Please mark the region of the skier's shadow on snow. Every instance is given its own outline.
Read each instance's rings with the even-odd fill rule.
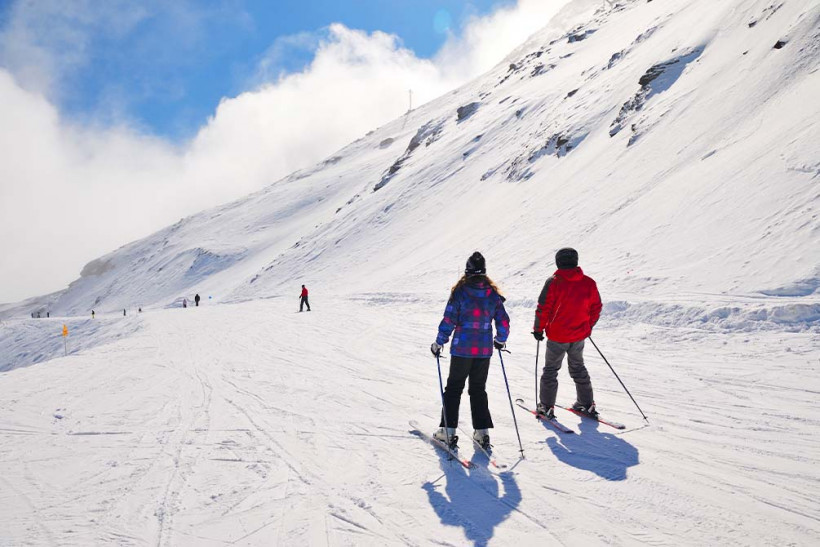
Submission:
[[[639,464],[639,450],[619,436],[599,429],[605,427],[594,421],[586,419],[582,419],[579,425],[579,435],[561,435],[559,439],[554,436],[549,437],[546,442],[557,459],[561,462],[579,469],[590,471],[607,480],[614,481],[626,480],[628,468]],[[546,430],[555,433],[552,428],[543,423]]]
[[[476,547],[486,546],[494,534],[495,528],[506,519],[520,504],[522,496],[513,473],[509,471],[495,475],[482,468],[467,470],[457,462],[448,461],[446,456],[441,456],[441,467],[446,479],[444,494],[433,482],[427,482],[421,487],[426,491],[430,503],[443,524],[463,528],[466,537]],[[476,455],[472,461],[480,461],[480,457]]]

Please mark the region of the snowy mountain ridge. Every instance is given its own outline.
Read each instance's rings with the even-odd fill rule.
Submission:
[[[485,251],[493,274],[514,299],[535,295],[558,247],[571,244],[581,250],[581,264],[594,274],[618,313],[666,322],[710,322],[731,317],[729,328],[815,328],[820,320],[820,259],[817,182],[820,166],[814,143],[818,137],[818,10],[815,2],[599,1],[577,0],[487,75],[370,133],[311,169],[297,172],[242,200],[205,211],[91,262],[69,289],[5,308],[4,317],[39,311],[70,315],[174,305],[197,292],[223,302],[287,295],[304,282],[320,293],[400,292],[421,293],[455,278],[464,256],[476,248]]]

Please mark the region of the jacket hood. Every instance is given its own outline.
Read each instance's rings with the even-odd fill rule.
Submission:
[[[491,286],[487,282],[483,280],[469,280],[463,287],[471,297],[488,297],[494,292]]]
[[[584,273],[580,267],[577,267],[569,269],[559,269],[555,271],[554,276],[559,277],[568,281],[579,281],[584,277]]]

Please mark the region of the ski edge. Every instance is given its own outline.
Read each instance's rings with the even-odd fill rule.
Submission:
[[[445,444],[432,437],[431,435],[424,433],[417,422],[411,420],[409,424],[413,429],[411,432],[430,444],[443,450],[466,469],[472,469],[478,466],[468,459],[463,458],[455,451]]]
[[[557,408],[563,409],[580,417],[595,421],[602,424],[612,427],[619,430],[626,430],[626,425],[617,422],[609,421],[604,419],[598,418],[593,417],[589,415],[576,410],[570,407],[556,405]]]
[[[488,459],[489,463],[496,469],[500,471],[506,470],[509,467],[505,464],[498,463],[497,459],[476,440],[475,440],[471,434],[470,437],[474,446],[480,450]],[[466,435],[468,433],[459,427],[459,431]]]
[[[576,432],[574,430],[562,424],[554,419],[550,420],[540,416],[533,410],[525,406],[524,400],[519,398],[515,400],[516,405],[530,413],[538,419],[538,420],[551,426],[557,430],[562,433],[570,434],[574,434]]]

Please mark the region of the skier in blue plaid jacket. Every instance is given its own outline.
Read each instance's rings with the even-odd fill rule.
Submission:
[[[504,307],[504,297],[500,295],[497,286],[487,277],[485,259],[478,251],[468,259],[464,275],[452,290],[443,318],[439,326],[437,340],[431,345],[431,351],[437,358],[452,334],[451,355],[449,374],[444,394],[444,406],[439,430],[433,436],[440,440],[455,446],[460,402],[465,383],[469,379],[468,392],[470,399],[474,438],[485,447],[489,447],[489,429],[493,427],[486,391],[486,384],[493,348],[503,349],[509,334],[509,317]],[[494,320],[497,333],[494,339],[492,325]]]

